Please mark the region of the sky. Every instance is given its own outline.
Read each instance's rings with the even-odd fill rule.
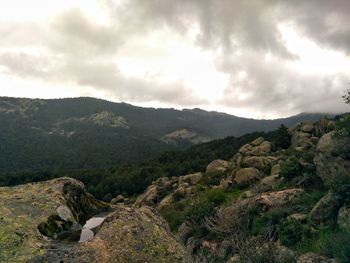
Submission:
[[[341,97],[350,86],[350,0],[344,0],[165,0],[0,0],[0,96],[39,98],[55,98],[88,96],[148,107],[197,108],[218,111],[249,118],[274,118],[290,116],[302,112],[340,112],[349,111],[349,106],[344,103]]]

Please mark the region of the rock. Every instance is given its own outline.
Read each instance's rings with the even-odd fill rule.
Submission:
[[[261,156],[250,156],[252,157],[247,157],[243,159],[242,164],[243,165],[247,167],[253,167],[263,172],[264,172],[270,169],[273,164],[276,163],[277,159],[275,157],[267,156],[269,157]]]
[[[173,181],[166,177],[163,177],[158,179],[149,186],[143,194],[138,197],[133,205],[134,207],[147,206],[155,206],[169,193],[173,190]]]
[[[315,123],[316,122],[309,121],[305,121],[307,122],[303,122],[302,126],[300,127],[300,131],[307,133],[311,133],[314,130],[315,126],[314,127]]]
[[[279,175],[281,171],[281,165],[279,164],[274,165],[271,169],[271,176],[279,176]]]
[[[81,226],[87,219],[96,214],[109,209],[109,205],[103,202],[96,200],[93,196],[86,192],[85,187],[82,183],[74,179],[68,178],[60,178],[49,181],[37,183],[28,184],[12,187],[0,187],[0,214],[4,218],[4,222],[0,223],[0,262],[21,262],[25,259],[30,259],[32,255],[38,255],[41,250],[39,247],[45,247],[48,243],[49,239],[79,240],[79,234],[81,230]],[[23,233],[23,238],[15,233]]]
[[[262,137],[260,137],[256,139],[250,143],[252,146],[257,146],[261,145],[264,141],[264,138]]]
[[[308,217],[308,215],[306,214],[296,213],[291,215],[287,218],[291,218],[301,222],[306,222],[306,221]]]
[[[262,185],[272,187],[276,185],[278,181],[278,177],[274,176],[276,175],[272,175],[267,177],[266,177],[261,180],[260,185]]]
[[[328,262],[327,259],[321,256],[311,252],[304,254],[299,257],[298,256],[297,263],[326,263]]]
[[[183,176],[182,175],[179,179],[179,184],[186,183],[190,183],[188,184],[194,185],[198,184],[201,179],[202,179],[203,175],[203,174],[199,172],[199,173],[190,174]]]
[[[230,187],[231,185],[232,187],[233,181],[231,176],[228,177],[221,180],[220,185],[223,189],[226,189]]]
[[[337,195],[333,193],[329,193],[322,198],[321,198],[311,211],[309,216],[310,220],[315,226],[319,226],[323,224],[326,225],[330,225],[335,223],[338,212],[343,203],[341,198]]]
[[[288,204],[289,203],[293,200],[300,196],[305,191],[302,189],[297,188],[293,189],[288,189],[275,192],[269,192],[263,193],[260,195],[256,197],[256,200],[259,204],[264,205],[268,207],[281,207]]]
[[[117,195],[117,197],[116,197],[111,200],[111,204],[115,204],[124,202],[124,198],[125,199],[122,195]]]
[[[240,185],[248,185],[256,181],[261,178],[261,173],[255,168],[243,168],[237,171],[236,171],[234,179],[235,182]]]
[[[271,142],[265,141],[260,145],[259,146],[259,151],[262,153],[269,153],[271,152],[272,146]]]
[[[239,151],[240,154],[247,155],[247,153],[253,150],[255,148],[251,145],[249,144],[245,144],[247,145],[242,146]]]
[[[232,231],[232,223],[242,218],[246,213],[249,208],[257,206],[261,208],[263,211],[267,211],[270,209],[284,207],[290,204],[294,200],[304,193],[304,190],[296,188],[297,189],[288,189],[279,191],[271,192],[267,192],[255,195],[250,191],[242,195],[246,195],[246,198],[241,197],[235,202],[230,206],[219,209],[211,218],[211,221],[213,225],[220,227],[220,231],[224,233]]]
[[[190,222],[186,221],[187,222],[182,223],[179,228],[178,228],[176,237],[181,243],[186,245],[188,238],[192,235],[193,231],[194,231],[193,226]]]
[[[172,236],[166,223],[153,208],[131,208],[116,205],[110,208],[107,204],[97,200],[85,191],[85,187],[81,182],[68,178],[60,178],[49,181],[31,184],[27,184],[14,187],[0,187],[0,213],[5,222],[0,222],[0,262],[61,262],[66,263],[91,262],[129,262],[131,258],[133,262],[184,262],[189,259],[184,247]],[[89,241],[82,243],[69,239],[70,235],[62,243],[58,240],[52,241],[57,237],[66,235],[71,229],[78,234],[86,220],[104,211],[105,218],[99,229],[95,229],[96,235]]]
[[[127,262],[131,260],[133,262],[181,262],[188,261],[189,258],[185,249],[172,235],[166,223],[158,214],[154,209],[143,207],[138,209],[128,208],[120,208],[106,218],[102,227],[93,240],[82,244],[79,248],[72,252],[74,258],[78,257],[79,262]]]
[[[206,171],[207,174],[214,173],[222,173],[226,172],[229,168],[230,167],[230,163],[227,161],[218,159],[213,161],[207,166]]]
[[[232,257],[226,262],[229,263],[241,263],[241,259],[239,255],[238,257],[237,255]]]
[[[340,227],[344,229],[350,229],[350,206],[344,206],[342,207],[341,207],[338,213],[338,215],[337,222]]]
[[[158,209],[162,209],[167,206],[168,206],[173,203],[174,199],[174,195],[172,193],[168,195],[161,200],[157,207]]]
[[[332,133],[327,133],[321,137],[317,145],[316,151],[316,155],[314,161],[317,171],[318,176],[326,183],[332,183],[336,181],[341,175],[350,177],[350,161],[349,157],[350,147],[350,138],[346,137],[336,137],[332,136]]]
[[[311,140],[311,134],[303,132],[299,131],[301,132],[296,132],[292,135],[291,142],[291,146],[294,150],[295,149],[299,147],[305,148],[309,146],[310,146]]]

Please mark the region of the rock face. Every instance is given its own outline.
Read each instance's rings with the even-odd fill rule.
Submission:
[[[227,171],[230,166],[230,163],[224,160],[218,160],[220,159],[212,161],[209,165],[208,165],[206,169],[206,173],[223,173]]]
[[[120,206],[111,207],[107,204],[97,200],[85,191],[84,185],[79,181],[69,178],[61,178],[50,181],[23,185],[13,187],[0,187],[0,262],[128,262],[130,255],[134,262],[145,262],[154,258],[161,262],[183,262],[186,258],[186,254],[182,246],[178,244],[170,232],[166,224],[156,212],[148,208],[133,209]],[[101,212],[105,212],[105,220],[99,231],[92,240],[82,243],[78,243],[81,228],[87,219]]]
[[[256,181],[261,178],[261,173],[255,168],[243,168],[239,170],[238,170],[235,175],[234,177],[234,181],[238,184],[242,186],[247,185]]]
[[[318,175],[324,182],[331,183],[337,180],[341,176],[350,176],[350,138],[346,137],[336,137],[332,136],[332,133],[327,133],[321,137],[318,143],[316,151],[316,156],[314,161],[316,166]]]
[[[297,259],[297,263],[325,263],[330,262],[327,259],[319,255],[310,252],[302,255]]]
[[[329,224],[333,224],[336,220],[336,216],[337,218],[338,211],[342,205],[342,198],[341,198],[337,195],[333,193],[329,193],[323,197],[313,208],[310,213],[310,220],[314,225]]]
[[[341,207],[338,213],[338,218],[337,220],[338,224],[341,228],[349,230],[350,228],[350,206],[345,206]]]

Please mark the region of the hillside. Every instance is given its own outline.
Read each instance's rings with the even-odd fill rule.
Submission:
[[[195,146],[183,151],[167,152],[157,159],[132,167],[119,182],[117,172],[111,177],[113,170],[100,170],[98,174],[88,171],[77,172],[75,176],[84,178],[91,187],[103,181],[105,186],[127,184],[136,186],[148,180],[148,188],[142,193],[138,188],[139,195],[127,198],[117,193],[103,203],[85,191],[84,183],[65,177],[43,182],[0,188],[0,210],[4,224],[0,224],[0,261],[33,262],[147,262],[173,262],[274,263],[348,263],[350,259],[350,178],[350,158],[349,115],[334,121],[324,118],[319,120],[300,123],[288,129],[282,126],[278,130],[266,133],[253,133],[236,138],[232,137]],[[42,174],[42,180],[47,180],[49,176],[62,176],[63,174]],[[143,171],[133,178],[132,172],[135,168]],[[34,179],[25,176],[21,179]],[[188,167],[181,167],[186,162]],[[128,189],[133,193],[137,190]]]
[[[104,168],[122,164],[129,164],[149,159],[156,156],[165,151],[182,148],[195,144],[229,136],[239,136],[250,132],[275,130],[281,123],[289,126],[307,119],[313,120],[318,119],[323,114],[302,114],[285,119],[271,120],[258,120],[242,118],[226,114],[214,112],[207,112],[199,109],[189,110],[159,109],[138,107],[123,103],[117,103],[91,98],[57,99],[52,100],[26,99],[0,97],[0,138],[1,142],[0,155],[0,172],[39,171],[58,171],[70,169],[99,168]]]

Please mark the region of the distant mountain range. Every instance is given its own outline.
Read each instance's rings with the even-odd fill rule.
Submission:
[[[143,108],[124,103],[115,103],[98,99],[85,97],[79,98],[55,99],[48,100],[0,97],[0,172],[36,171],[41,170],[60,170],[90,168],[102,168],[145,160],[154,157],[162,152],[230,136],[237,136],[256,131],[272,131],[282,124],[289,126],[305,120],[317,120],[326,114],[312,114],[304,113],[284,119],[266,120],[258,120],[238,117],[224,113],[214,112],[209,112],[199,109],[186,110]]]

